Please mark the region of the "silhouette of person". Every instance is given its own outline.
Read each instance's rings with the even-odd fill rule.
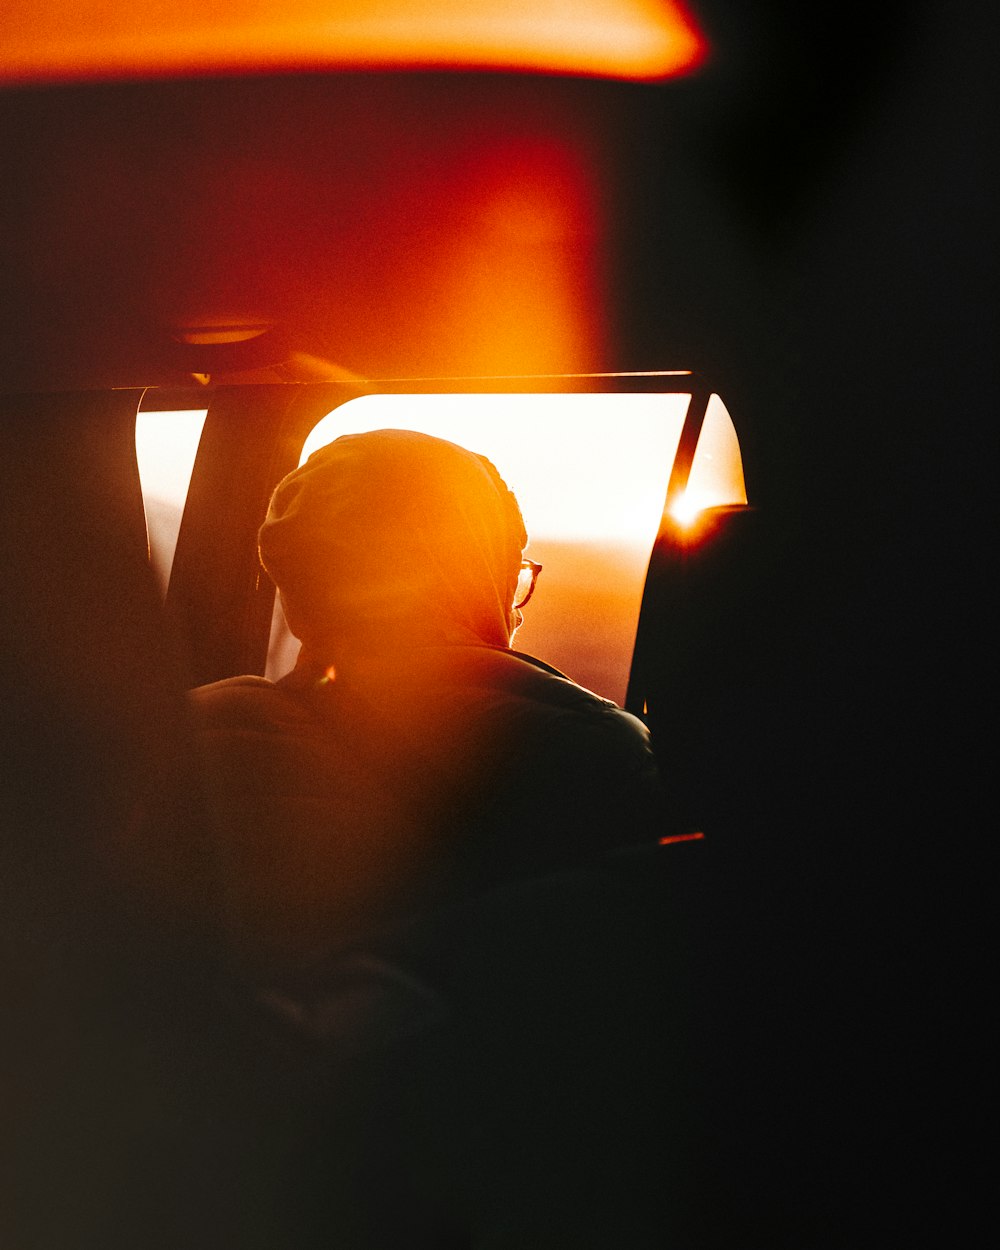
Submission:
[[[227,970],[221,979],[234,1011],[206,1097],[209,1123],[223,1126],[224,1178],[212,1187],[214,1208],[238,1221],[242,1245],[343,1245],[362,1250],[407,1246],[659,1244],[665,1176],[682,1168],[686,1027],[675,937],[685,873],[667,872],[657,840],[666,821],[659,777],[644,724],[511,644],[538,572],[523,557],[527,535],[517,502],[490,461],[451,443],[412,432],[386,430],[338,438],[278,484],[259,534],[259,552],[302,647],[294,670],[278,682],[245,675],[201,687],[191,697],[213,841]]]
[[[260,560],[278,587],[290,629],[302,644],[295,670],[276,683],[246,675],[199,688],[192,695],[220,858],[223,922],[236,955],[264,968],[319,948],[344,948],[389,925],[499,885],[586,863],[611,848],[655,839],[662,830],[662,789],[645,727],[636,718],[510,645],[538,571],[522,559],[527,537],[517,502],[490,461],[450,442],[405,430],[346,435],[318,451],[276,487],[259,538]]]

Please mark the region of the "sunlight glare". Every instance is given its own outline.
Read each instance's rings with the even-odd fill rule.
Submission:
[[[388,428],[406,428],[443,438],[489,457],[519,500],[531,538],[557,539],[651,547],[661,516],[667,479],[676,451],[689,398],[687,394],[484,394],[370,395],[348,402],[320,421],[306,441],[302,459],[341,434]]]
[[[748,504],[741,455],[737,436],[729,413],[719,396],[713,394],[710,398],[686,488],[669,506],[669,512],[676,522],[685,527],[692,525],[703,510],[715,506]]]
[[[624,702],[647,564],[662,520],[668,482],[690,400],[689,393],[608,393],[370,395],[348,402],[317,423],[303,448],[303,458],[342,434],[388,428],[412,429],[449,440],[490,458],[519,500],[530,538],[527,550],[544,568],[514,644],[516,650],[541,657],[587,687],[619,703]],[[730,420],[721,403],[710,407],[708,454],[698,462],[714,470],[725,435],[715,423]],[[276,677],[294,663],[295,648],[277,630],[267,672]],[[698,471],[707,483],[712,476],[703,468]]]
[[[142,411],[137,414],[135,434],[136,456],[146,518],[150,559],[161,587],[165,591],[177,541],[182,514],[207,409],[176,411]]]
[[[151,497],[183,507],[207,409],[178,411],[142,411],[137,416],[135,437],[139,474],[144,498]]]
[[[197,0],[136,0],[129,4],[108,0],[35,0],[33,4],[15,3],[7,21],[0,77],[12,82],[302,70],[431,68],[510,69],[644,79],[668,77],[695,69],[706,55],[706,41],[682,0],[440,0],[341,0],[335,6],[324,0],[217,0],[209,6]]]

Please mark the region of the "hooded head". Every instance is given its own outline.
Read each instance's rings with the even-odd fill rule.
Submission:
[[[261,562],[279,588],[289,626],[310,654],[331,659],[342,650],[439,642],[476,642],[507,647],[519,619],[512,605],[526,533],[518,504],[489,460],[449,442],[410,431],[384,430],[343,436],[315,453],[277,486],[258,538]]]

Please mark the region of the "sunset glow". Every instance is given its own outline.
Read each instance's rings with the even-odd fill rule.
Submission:
[[[392,263],[391,282],[403,314],[394,329],[428,373],[453,371],[480,375],[581,372],[589,361],[607,356],[609,335],[606,313],[609,303],[600,248],[606,231],[600,208],[601,188],[591,160],[575,141],[543,135],[500,136],[487,144],[477,134],[429,176],[408,184],[388,184],[383,209],[387,220],[429,221],[419,246],[385,250]],[[370,330],[373,339],[384,333],[385,308],[378,308]],[[406,300],[404,292],[426,292],[425,298]],[[426,215],[433,204],[433,221]]]
[[[480,452],[493,460],[521,502],[531,536],[563,540],[630,544],[650,550],[659,525],[666,489],[689,400],[688,394],[606,394],[372,395],[349,402],[318,423],[305,443],[303,458],[342,433],[402,427],[438,436]],[[731,418],[719,395],[710,397],[686,490],[669,508],[680,523],[689,523],[706,507],[747,502],[739,444]]]
[[[138,414],[136,425],[136,451],[140,480],[144,497],[151,497],[172,503],[179,508],[183,507],[207,409],[180,411],[145,411]]]
[[[343,433],[405,427],[452,441],[490,457],[519,500],[532,540],[545,538],[651,547],[659,524],[668,479],[688,403],[687,394],[491,394],[371,395],[349,402],[322,420],[312,431],[303,450],[303,458]]]
[[[601,394],[492,394],[372,395],[347,403],[316,424],[303,450],[303,458],[343,433],[402,427],[445,438],[490,457],[519,500],[529,534],[528,554],[543,563],[543,572],[513,646],[548,661],[583,685],[619,703],[624,703],[647,565],[664,512],[666,492],[690,398],[688,394],[605,393]],[[708,506],[747,502],[738,440],[725,404],[714,394],[709,401],[685,495],[675,504],[688,507],[691,519]],[[268,674],[275,677],[292,665],[297,649],[291,639],[282,640],[280,609]]]
[[[545,566],[515,643],[517,649],[540,656],[584,685],[620,703],[624,701],[647,563],[662,519],[667,486],[689,401],[688,393],[542,394],[425,394],[369,395],[346,403],[319,421],[307,439],[301,458],[343,434],[383,428],[407,428],[442,437],[490,457],[520,501],[529,533],[528,553]],[[143,412],[137,420],[136,443],[154,568],[165,589],[205,410],[182,412]],[[686,491],[670,510],[692,518],[704,507],[747,502],[737,435],[724,403],[711,396]],[[292,667],[297,651],[277,603],[267,675],[275,679]]]
[[[680,525],[690,525],[704,509],[717,506],[747,504],[747,498],[739,443],[732,421],[719,396],[713,395],[710,399],[685,490],[671,504],[668,511]]]
[[[663,497],[689,397],[685,394],[459,395],[369,395],[340,407],[316,425],[304,445],[301,459],[342,433],[403,426],[466,445],[489,456],[500,468],[532,521],[532,533],[560,539],[651,544],[657,528]],[[207,410],[202,409],[176,412],[140,412],[136,422],[136,450],[143,495],[181,511]],[[676,520],[687,523],[707,506],[747,502],[738,441],[729,415],[718,396],[711,397],[687,488],[670,509]]]
[[[166,590],[178,536],[181,518],[206,414],[206,409],[180,411],[147,411],[138,413],[135,434],[137,463],[145,510],[150,559],[162,592]]]
[[[689,71],[704,57],[705,42],[680,0],[481,0],[473,5],[464,0],[342,0],[334,7],[326,0],[219,0],[210,6],[193,0],[78,0],[70,5],[61,0],[16,0],[4,11],[1,77],[9,81],[79,80],[305,70],[428,68],[513,69],[653,80]]]

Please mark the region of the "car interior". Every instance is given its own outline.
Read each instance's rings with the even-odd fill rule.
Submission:
[[[989,1052],[979,1020],[988,902],[980,787],[988,748],[987,472],[996,359],[988,114],[995,97],[995,14],[918,4],[840,5],[806,19],[789,0],[614,0],[454,3],[121,4],[44,0],[0,14],[0,624],[0,930],[3,982],[0,1244],[15,1250],[198,1247],[476,1248],[839,1247],[957,1243],[974,1220]],[[419,429],[489,455],[520,499],[540,580],[513,644],[644,720],[672,803],[657,841],[453,906],[279,984],[252,984],[226,961],[189,689],[232,676],[286,674],[298,650],[257,550],[257,533],[278,480],[343,432]]]

